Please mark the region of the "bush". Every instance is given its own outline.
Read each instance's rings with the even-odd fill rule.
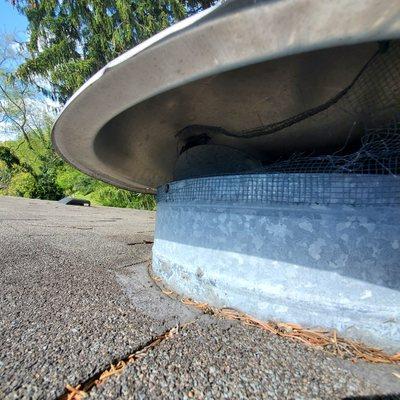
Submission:
[[[100,187],[94,192],[91,197],[97,202],[105,206],[142,209],[149,210],[154,210],[156,206],[155,200],[154,196],[139,193],[135,193],[125,190],[121,189],[102,183]]]
[[[139,209],[154,210],[156,205],[154,196],[136,193],[121,189],[94,179],[82,173],[69,165],[64,165],[58,172],[56,183],[60,186],[66,195],[88,199],[95,204],[112,207],[135,208]]]
[[[82,173],[76,169],[69,165],[65,165],[58,170],[56,181],[59,186],[63,190],[65,194],[70,195],[77,193],[79,193],[84,196],[88,195],[95,190],[100,182]]]
[[[73,167],[67,164],[56,154],[52,148],[49,135],[41,137],[32,136],[31,140],[33,151],[24,140],[11,141],[1,146],[0,163],[0,194],[7,194],[16,196],[31,197],[52,200],[58,200],[66,195],[89,200],[94,204],[115,207],[125,207],[150,210],[154,210],[156,205],[154,196],[130,192],[107,184],[92,178],[82,173]]]
[[[26,172],[19,172],[14,174],[11,179],[5,191],[7,195],[24,197],[26,198],[30,198],[34,196],[36,188],[36,182],[34,178],[30,173]]]
[[[62,188],[58,185],[56,180],[57,176],[57,171],[63,164],[62,160],[52,152],[39,156],[40,165],[36,174],[36,186],[34,194],[34,197],[42,199],[53,200],[58,200],[65,196],[64,195]]]
[[[7,188],[12,178],[12,170],[7,167],[6,163],[2,160],[0,158],[0,194],[4,193],[6,188]]]
[[[51,200],[58,200],[64,197],[64,194],[61,188],[57,185],[56,180],[56,172],[50,168],[44,167],[40,174],[37,175],[37,179],[35,189],[33,195],[35,198]]]

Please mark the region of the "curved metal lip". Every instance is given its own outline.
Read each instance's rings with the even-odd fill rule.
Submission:
[[[112,169],[96,157],[93,144],[99,130],[110,120],[125,110],[146,100],[180,86],[200,79],[245,66],[290,55],[333,47],[400,38],[400,5],[397,0],[338,0],[334,2],[316,2],[312,0],[252,0],[232,0],[221,3],[170,27],[123,54],[109,63],[88,80],[67,102],[52,127],[52,140],[54,148],[65,160],[88,175],[126,189],[147,193],[155,193],[156,189],[136,180],[131,176],[123,176],[116,168]],[[162,64],[177,66],[177,56],[181,56],[186,68],[174,71],[172,67],[158,79],[149,79],[144,90],[133,92],[139,82],[134,80],[136,61],[142,57],[149,67],[148,77],[156,77]],[[189,55],[200,48],[207,53],[202,65],[191,65]],[[235,34],[234,39],[227,43],[225,36]],[[133,90],[127,94],[127,87]],[[175,53],[178,47],[180,54]]]

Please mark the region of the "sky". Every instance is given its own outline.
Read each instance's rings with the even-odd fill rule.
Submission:
[[[14,7],[8,1],[4,0],[0,0],[0,35],[12,34],[16,34],[17,36],[21,36],[25,33],[27,26],[27,20],[24,16],[20,15]],[[10,139],[10,136],[3,133],[6,131],[6,122],[2,122],[0,125],[0,142],[4,140]]]
[[[0,35],[14,34],[19,38],[27,38],[26,31],[28,23],[26,18],[17,12],[17,10],[12,6],[8,0],[0,0]],[[44,111],[48,105],[53,107],[55,106],[51,100],[44,99],[38,94],[37,98],[26,99],[29,100],[28,103],[29,109],[36,110],[42,107]],[[2,121],[0,124],[0,142],[15,138],[10,132],[7,121]]]
[[[25,17],[18,13],[16,9],[12,6],[8,0],[0,0],[0,33],[21,33],[26,31],[27,25],[27,20]]]

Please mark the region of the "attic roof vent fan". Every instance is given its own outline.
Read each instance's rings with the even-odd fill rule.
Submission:
[[[175,290],[195,299],[216,305],[233,307],[261,318],[282,320],[337,329],[346,335],[388,348],[398,348],[400,340],[400,114],[400,3],[396,0],[339,0],[332,2],[317,2],[309,0],[253,1],[225,1],[162,32],[109,63],[86,83],[69,101],[54,126],[53,141],[56,148],[70,163],[88,174],[121,187],[145,193],[157,193],[158,205],[152,268]]]

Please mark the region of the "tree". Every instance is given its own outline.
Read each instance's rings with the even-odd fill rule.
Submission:
[[[33,134],[43,138],[43,128],[49,124],[51,111],[46,105],[46,99],[38,92],[36,87],[28,82],[20,79],[16,76],[15,71],[19,65],[23,62],[26,56],[23,44],[19,43],[15,37],[10,35],[4,35],[0,37],[0,137],[4,139],[12,139],[22,135],[32,150],[31,137]]]
[[[20,166],[21,164],[20,160],[19,159],[11,149],[5,146],[0,145],[0,160],[4,163],[7,168],[11,169],[16,166]]]
[[[34,105],[46,105],[50,97],[60,103],[64,102],[93,74],[114,58],[177,21],[212,5],[216,0],[20,0],[9,0],[28,20],[29,39],[27,44],[15,40],[0,47],[4,52],[0,57],[0,140],[5,137],[13,139],[0,149],[0,193],[56,200],[65,194],[85,196],[97,204],[113,206],[153,209],[155,205],[154,196],[137,194],[116,188],[88,177],[68,166],[54,153],[49,138],[51,114],[47,122],[41,118],[47,112],[35,112]]]
[[[26,80],[37,81],[39,77],[51,83],[52,91],[48,92],[46,88],[41,88],[60,102],[65,102],[86,80],[109,61],[175,22],[212,5],[216,0],[68,0],[9,0],[28,19],[30,35],[28,46],[30,57],[18,69],[19,76]]]

